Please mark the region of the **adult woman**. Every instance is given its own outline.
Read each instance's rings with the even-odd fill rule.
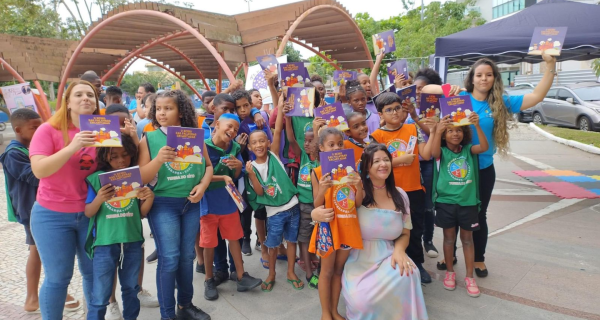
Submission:
[[[517,96],[505,96],[503,83],[500,72],[494,62],[487,58],[479,59],[471,68],[465,80],[466,91],[462,91],[455,85],[451,90],[451,94],[470,95],[473,109],[480,116],[480,125],[490,145],[489,150],[479,155],[479,191],[481,204],[479,214],[479,221],[480,229],[472,233],[475,249],[475,272],[478,277],[485,277],[489,274],[484,261],[488,235],[488,228],[486,215],[495,181],[495,171],[493,163],[493,156],[497,151],[502,155],[507,155],[509,148],[509,136],[507,123],[514,113],[530,108],[542,101],[552,84],[555,75],[556,59],[543,53],[542,57],[546,65],[546,70],[543,77],[531,94]],[[442,94],[441,85],[428,85],[423,88],[423,93],[431,93]],[[473,144],[479,144],[479,139],[474,137]],[[438,269],[445,269],[445,265],[440,263]]]
[[[365,194],[363,205],[358,210],[358,215],[364,247],[362,250],[352,250],[346,263],[342,277],[342,293],[346,302],[346,318],[351,319],[428,319],[421,287],[419,270],[405,252],[409,242],[411,223],[408,198],[405,192],[395,186],[392,170],[391,156],[385,145],[374,143],[365,148],[361,161],[361,173]],[[319,207],[312,212],[313,220],[324,221],[331,221],[332,215]]]
[[[31,142],[30,155],[33,174],[40,179],[36,202],[32,210],[31,227],[45,271],[45,278],[39,294],[40,307],[43,318],[48,320],[61,319],[68,286],[72,277],[74,257],[78,256],[79,268],[83,278],[83,288],[87,303],[91,302],[92,270],[91,260],[87,256],[84,249],[89,221],[84,212],[87,189],[85,178],[96,170],[95,158],[96,154],[95,148],[84,147],[93,143],[94,135],[88,131],[79,131],[79,116],[83,114],[98,114],[99,110],[98,98],[95,88],[87,81],[78,80],[70,84],[66,92],[60,109],[48,121],[38,128]]]

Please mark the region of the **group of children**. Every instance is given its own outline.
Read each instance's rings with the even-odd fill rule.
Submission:
[[[354,206],[342,210],[333,205],[335,194],[330,174],[321,172],[318,153],[352,148],[358,168],[365,146],[374,143],[384,144],[392,154],[395,185],[407,192],[413,228],[407,253],[422,273],[424,263],[422,240],[426,208],[426,188],[422,185],[420,160],[438,159],[431,190],[436,211],[436,224],[444,229],[444,248],[447,270],[444,287],[452,291],[456,286],[452,260],[456,228],[460,227],[467,268],[466,284],[469,295],[478,297],[479,291],[473,277],[473,260],[472,231],[477,229],[477,154],[487,150],[488,144],[478,124],[477,113],[472,113],[470,117],[480,141],[480,145],[472,145],[470,127],[451,127],[449,119],[419,121],[410,124],[405,121],[413,111],[403,108],[397,93],[383,93],[373,102],[369,76],[360,73],[357,81],[348,81],[340,97],[346,112],[349,130],[343,132],[325,126],[325,120],[320,118],[290,117],[285,115],[291,108],[286,96],[287,88],[276,88],[276,75],[264,72],[276,105],[271,114],[259,110],[262,100],[257,90],[216,94],[208,93],[202,97],[208,112],[198,117],[189,98],[180,90],[147,95],[143,100],[151,128],[140,138],[126,107],[110,104],[104,113],[120,115],[124,147],[98,148],[95,159],[97,171],[87,177],[88,193],[84,214],[91,219],[88,234],[88,255],[92,259],[94,279],[91,299],[88,303],[88,319],[103,319],[111,296],[114,292],[116,269],[121,284],[124,319],[136,319],[140,310],[138,277],[143,271],[143,236],[141,219],[147,218],[157,247],[158,263],[156,281],[162,319],[210,319],[209,315],[191,304],[192,295],[193,261],[197,259],[196,271],[205,273],[205,300],[218,299],[217,286],[228,280],[235,281],[240,293],[260,286],[263,292],[274,290],[277,258],[288,259],[286,280],[296,291],[308,286],[319,291],[323,319],[342,319],[337,310],[341,289],[341,276],[350,249],[362,249],[362,243],[356,209],[361,206],[364,193],[360,176],[349,176],[347,183]],[[7,190],[16,216],[25,226],[29,238],[27,219],[35,198],[36,179],[27,167],[27,147],[41,121],[34,112],[22,108],[10,116],[17,137],[1,157],[7,179]],[[166,145],[166,129],[172,126],[203,128],[205,140],[202,164],[175,163],[175,150]],[[98,174],[135,166],[140,166],[143,186],[136,199],[118,204],[107,202],[115,192],[114,186],[100,184]],[[265,281],[252,277],[245,271],[242,256],[249,253],[252,211],[255,219],[262,266],[269,271]],[[313,209],[320,206],[334,209],[335,213],[327,228],[315,227],[311,217]],[[225,188],[232,185],[238,186],[250,207],[241,213]],[[404,152],[411,137],[417,138],[417,148],[410,154]],[[305,282],[294,270],[296,260],[305,272]],[[109,219],[116,214],[126,215],[128,219]],[[280,254],[283,241],[287,244],[285,257]],[[329,243],[321,243],[324,233],[331,239]],[[319,105],[321,101],[317,90],[314,104]],[[297,259],[297,242],[301,258]]]

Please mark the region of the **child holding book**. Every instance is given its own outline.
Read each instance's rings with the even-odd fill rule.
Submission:
[[[443,229],[444,238],[443,247],[447,270],[443,284],[445,289],[452,290],[456,289],[456,276],[453,263],[454,249],[457,234],[456,227],[460,227],[460,236],[465,257],[466,271],[465,285],[469,296],[477,297],[481,294],[473,276],[474,268],[474,256],[473,231],[479,230],[478,214],[480,202],[479,198],[478,171],[478,155],[486,151],[489,147],[487,139],[479,123],[479,115],[474,112],[469,115],[469,121],[476,129],[479,144],[474,145],[471,138],[472,134],[469,126],[451,127],[451,119],[447,116],[443,118],[441,122],[432,126],[430,140],[434,143],[428,143],[424,153],[425,157],[430,154],[440,161],[439,166],[435,166],[433,188],[432,193],[436,211],[435,224]]]
[[[429,155],[423,154],[426,144],[420,132],[415,124],[404,124],[408,114],[402,107],[400,97],[394,93],[387,92],[380,94],[376,101],[379,113],[386,124],[372,134],[374,140],[385,145],[393,156],[392,164],[396,185],[406,192],[410,201],[410,209],[413,228],[410,234],[410,241],[407,251],[408,256],[413,260],[419,269],[422,283],[431,283],[431,278],[422,265],[424,261],[423,249],[421,239],[423,231],[425,204],[425,192],[421,182],[421,177],[418,157],[421,153],[424,160],[429,160]],[[417,140],[417,145],[411,154],[406,151],[411,138]]]
[[[349,130],[345,131],[346,136],[347,138],[344,142],[344,149],[353,149],[357,169],[358,169],[364,149],[371,141],[369,134],[369,129],[364,114],[357,112],[352,112],[346,115],[348,123]]]
[[[296,290],[304,289],[304,284],[296,275],[294,270],[296,254],[296,245],[300,220],[300,209],[297,195],[298,191],[287,174],[284,166],[278,158],[281,132],[283,126],[284,108],[279,108],[276,123],[274,140],[272,145],[264,132],[256,130],[251,133],[249,139],[249,147],[256,156],[256,160],[246,162],[247,177],[247,192],[249,201],[265,207],[267,214],[267,237],[264,245],[269,249],[269,274],[267,278],[262,284],[261,289],[265,292],[271,292],[274,286],[276,273],[275,271],[278,249],[285,237],[287,244],[287,258],[288,262],[287,281]]]
[[[137,163],[137,146],[131,137],[123,134],[122,139],[123,147],[99,148],[97,153],[96,160],[98,164],[98,170],[86,178],[88,185],[88,195],[86,201],[85,214],[90,220],[86,243],[86,252],[92,260],[93,268],[93,281],[92,300],[89,305],[88,314],[88,319],[104,319],[112,292],[115,268],[117,266],[121,286],[123,303],[123,319],[136,319],[139,315],[140,307],[138,278],[143,258],[143,250],[142,245],[144,241],[141,219],[146,216],[152,206],[154,199],[154,194],[147,186],[139,189],[136,198],[110,202],[115,194],[115,186],[110,184],[102,185],[100,181],[99,175],[109,172],[128,168]],[[116,213],[120,218],[111,218]]]
[[[162,318],[170,319],[176,317],[186,319],[210,319],[210,316],[192,304],[193,288],[192,282],[193,278],[194,242],[199,231],[200,209],[200,202],[212,177],[212,163],[206,155],[208,149],[203,147],[203,164],[173,162],[177,153],[174,148],[167,146],[167,129],[173,126],[197,128],[195,109],[189,98],[181,89],[160,93],[150,111],[151,117],[157,130],[148,133],[141,141],[139,149],[139,163],[143,183],[149,183],[153,188],[156,199],[148,215],[148,219],[158,250],[157,288]],[[177,304],[174,295],[176,278],[177,280]]]
[[[311,237],[309,251],[315,253],[321,257],[321,270],[318,288],[322,311],[322,319],[343,319],[337,309],[341,292],[341,276],[351,249],[359,249],[363,248],[356,208],[361,205],[364,195],[361,179],[358,175],[349,175],[347,184],[334,186],[332,180],[331,173],[322,173],[320,165],[312,171],[311,180],[315,207],[334,208],[334,218],[316,226]],[[320,131],[318,145],[321,152],[335,151],[343,149],[344,136],[340,131],[334,128],[325,128]],[[345,207],[344,212],[340,210],[336,195],[341,189],[349,186],[348,195],[350,199]]]
[[[374,113],[367,109],[367,101],[368,97],[367,93],[363,88],[358,81],[354,80],[346,82],[346,97],[350,106],[351,106],[353,112],[357,112],[363,114],[366,120],[367,125],[369,130],[369,134],[373,133],[375,130],[379,129],[380,125],[380,117],[378,114]]]

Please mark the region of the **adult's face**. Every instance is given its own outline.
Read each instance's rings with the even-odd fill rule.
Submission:
[[[144,87],[140,86],[137,91],[135,95],[136,99],[142,99],[146,94],[147,93]]]

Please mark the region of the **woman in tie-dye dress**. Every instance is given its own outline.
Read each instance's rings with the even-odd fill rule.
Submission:
[[[363,206],[358,209],[358,215],[363,241],[364,250],[352,250],[345,266],[342,278],[342,293],[347,305],[346,313],[347,319],[358,319],[362,320],[379,319],[393,320],[428,319],[425,303],[421,287],[420,274],[413,261],[406,255],[405,250],[409,241],[411,222],[408,197],[404,191],[395,187],[390,153],[383,144],[371,144],[365,148],[361,164],[361,177],[364,185],[365,195]]]

